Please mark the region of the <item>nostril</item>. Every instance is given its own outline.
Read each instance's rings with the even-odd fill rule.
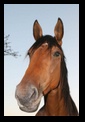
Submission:
[[[32,86],[31,85],[32,91],[31,99],[32,98],[37,99],[38,97],[38,91],[36,87]]]
[[[23,105],[29,103],[27,102],[31,102],[37,99],[38,97],[38,91],[36,87],[32,85],[29,86],[22,89],[20,89],[19,85],[17,88],[16,86],[15,97],[17,100],[17,101]]]

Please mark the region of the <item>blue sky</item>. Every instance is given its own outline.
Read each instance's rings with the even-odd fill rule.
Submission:
[[[4,59],[4,115],[7,116],[34,116],[37,111],[33,113],[26,113],[22,111],[18,108],[17,102],[15,98],[15,90],[16,86],[21,80],[28,66],[29,62],[29,58],[25,58],[26,52],[35,41],[33,37],[33,24],[36,19],[38,20],[43,30],[44,35],[48,34],[54,36],[54,27],[57,21],[57,20],[59,16],[62,20],[64,24],[64,32],[63,43],[62,47],[64,51],[66,57],[66,61],[68,70],[68,77],[71,95],[76,104],[76,105],[79,111],[79,5],[77,4],[5,4],[4,7],[4,35],[6,35],[10,34],[9,40],[7,41],[11,42],[11,46],[13,50],[18,51],[21,56],[17,58],[15,58],[11,56],[5,56]],[[43,97],[39,107],[40,109],[43,104]]]

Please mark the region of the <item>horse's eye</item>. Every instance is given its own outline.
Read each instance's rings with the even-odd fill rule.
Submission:
[[[61,53],[57,51],[52,55],[58,57],[60,54]]]

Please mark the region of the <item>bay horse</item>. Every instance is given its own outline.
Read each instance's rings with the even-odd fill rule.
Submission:
[[[28,51],[27,54],[30,58],[30,62],[28,67],[20,83],[17,85],[15,95],[16,98],[20,109],[26,112],[33,112],[37,110],[39,106],[42,96],[44,96],[44,106],[37,112],[36,116],[78,116],[78,111],[76,106],[70,94],[69,86],[68,81],[68,76],[67,78],[68,73],[65,61],[65,58],[64,53],[62,49],[62,40],[64,33],[64,28],[62,20],[59,17],[58,20],[55,26],[54,31],[54,37],[50,35],[47,35],[43,36],[43,32],[41,27],[38,21],[36,19],[33,25],[33,35],[36,41],[31,47]]]

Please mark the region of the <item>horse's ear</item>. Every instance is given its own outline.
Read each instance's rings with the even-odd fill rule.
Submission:
[[[55,26],[54,31],[55,36],[56,40],[61,47],[62,44],[62,38],[64,34],[64,28],[62,20],[59,18],[58,19],[58,20]]]
[[[33,35],[36,41],[37,40],[43,35],[42,29],[37,20],[36,19],[33,25]]]

